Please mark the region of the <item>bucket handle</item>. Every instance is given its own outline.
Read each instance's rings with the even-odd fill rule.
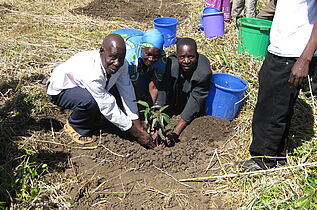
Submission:
[[[252,91],[249,92],[249,93],[240,100],[235,103],[234,104],[234,112],[235,114],[237,110],[237,106],[249,96]]]
[[[241,38],[242,40],[242,22],[243,21],[239,20],[238,29],[238,37],[239,35],[240,39],[238,39],[238,41],[240,45],[243,49],[244,52],[245,50],[245,46],[243,46],[242,42]]]

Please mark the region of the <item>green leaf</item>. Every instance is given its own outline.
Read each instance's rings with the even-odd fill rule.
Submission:
[[[152,112],[151,111],[151,116],[152,114],[153,118],[159,118],[160,117],[160,113]]]
[[[171,122],[170,118],[167,114],[163,113],[162,112],[162,117],[167,124],[171,124]]]
[[[30,191],[30,193],[32,197],[36,197],[38,195],[39,189],[40,188],[31,188]]]
[[[144,122],[146,126],[149,122],[148,123],[148,119],[149,118],[145,117]]]
[[[164,125],[164,119],[163,115],[160,115],[160,124],[162,128],[166,127]]]
[[[151,127],[154,128],[155,128],[155,126],[158,121],[158,119],[154,118],[156,119],[153,119]]]
[[[151,107],[149,105],[149,104],[144,101],[140,100],[136,101],[136,103],[141,105],[147,108]]]
[[[164,105],[166,106],[162,106],[159,110],[159,112],[163,112],[169,105]]]
[[[158,135],[163,139],[165,139],[165,137],[161,128],[159,128],[158,131]]]
[[[150,113],[148,109],[145,109],[144,112],[144,116],[145,118],[149,118]]]
[[[156,105],[155,105],[151,107],[151,110],[153,110],[161,107],[162,106]]]

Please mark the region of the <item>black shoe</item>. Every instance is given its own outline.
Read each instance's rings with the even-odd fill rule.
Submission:
[[[242,161],[238,163],[240,173],[241,172],[247,172],[260,170],[264,170],[259,164],[252,159],[247,160],[243,161]]]

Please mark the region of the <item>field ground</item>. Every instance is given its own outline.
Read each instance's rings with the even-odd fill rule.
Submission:
[[[302,93],[295,107],[295,114],[292,121],[287,165],[276,169],[257,173],[238,174],[233,162],[249,158],[248,149],[251,139],[251,121],[257,93],[257,73],[262,62],[244,54],[237,54],[237,30],[233,21],[225,23],[225,35],[215,38],[205,38],[203,33],[196,29],[204,5],[202,0],[85,0],[81,1],[67,0],[0,0],[0,72],[1,76],[0,85],[0,208],[31,209],[57,208],[62,209],[102,209],[106,208],[125,209],[139,208],[150,209],[266,209],[277,208],[291,209],[302,208],[311,209],[316,208],[317,169],[316,102]],[[244,104],[238,117],[231,122],[210,116],[205,116],[194,120],[181,136],[181,141],[171,148],[158,147],[153,150],[146,150],[133,141],[128,135],[122,134],[112,127],[107,128],[107,132],[102,132],[95,143],[84,147],[74,144],[62,128],[69,111],[62,112],[47,101],[45,90],[45,82],[56,65],[64,61],[76,52],[98,48],[104,36],[119,28],[136,28],[144,31],[153,27],[151,21],[157,16],[172,16],[179,19],[177,35],[181,37],[189,36],[197,40],[199,51],[210,59],[213,71],[231,73],[245,79],[249,85]],[[268,1],[258,0],[258,10]],[[172,47],[165,50],[170,53],[175,49]]]

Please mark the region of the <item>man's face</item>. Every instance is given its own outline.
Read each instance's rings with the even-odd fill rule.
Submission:
[[[177,49],[177,55],[178,61],[182,70],[186,72],[193,71],[197,63],[198,57],[197,58],[197,53],[193,46],[191,45],[179,45]]]
[[[160,59],[161,55],[161,52],[159,48],[153,47],[144,47],[146,48],[142,48],[142,60],[144,64],[148,67],[149,67]]]
[[[124,64],[124,60],[126,51],[125,46],[117,46],[117,44],[116,42],[112,42],[110,46],[103,46],[100,50],[100,55],[103,67],[105,68],[107,73],[109,74],[113,74],[117,72],[122,65]]]

